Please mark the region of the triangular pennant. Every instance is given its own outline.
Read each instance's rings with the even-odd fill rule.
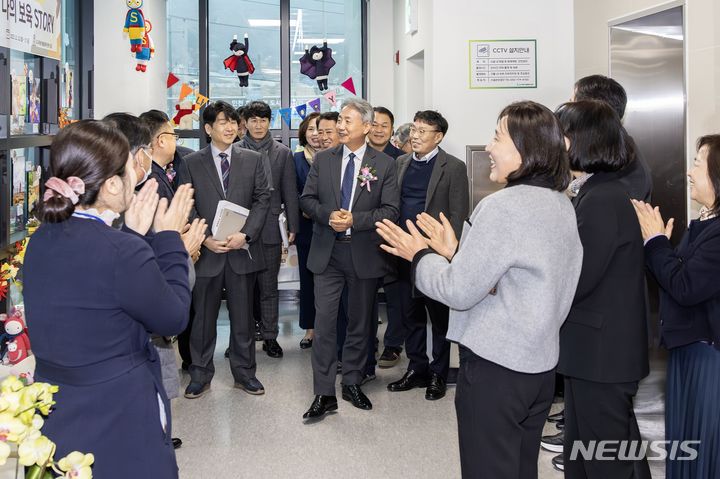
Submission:
[[[307,103],[309,104],[306,104],[312,108],[314,112],[320,112],[321,108],[321,105],[320,98],[317,98]]]
[[[209,102],[209,98],[201,94],[197,93],[197,96],[196,103],[199,108],[201,108],[206,104]]]
[[[167,88],[171,88],[174,85],[180,81],[178,77],[176,77],[173,73],[169,73],[167,79]]]
[[[328,91],[324,96],[326,100],[330,102],[332,106],[336,106],[336,92],[337,91],[333,90],[332,91]]]
[[[285,109],[280,109],[279,112],[281,115],[283,119],[288,126],[289,127],[291,127],[291,118],[292,110],[289,108],[283,108]]]
[[[308,106],[304,104],[296,107],[295,109],[300,117],[304,120],[306,116],[307,107]]]
[[[340,85],[349,91],[354,95],[356,95],[356,92],[354,84],[352,77],[350,77]]]
[[[181,87],[179,99],[180,101],[184,100],[187,96],[191,94],[193,91],[192,87],[191,87],[185,83],[183,83]]]

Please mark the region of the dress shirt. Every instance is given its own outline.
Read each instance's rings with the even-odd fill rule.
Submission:
[[[350,159],[349,156],[352,152],[355,156],[354,161],[354,178],[351,196],[350,207],[349,205],[348,211],[352,212],[353,205],[353,201],[358,183],[357,178],[360,173],[361,164],[367,148],[367,144],[364,144],[355,151],[351,151],[347,146],[343,146],[343,152],[341,173],[340,182],[340,188],[342,191],[342,179],[344,175],[346,166],[348,165]],[[346,235],[351,235],[351,230],[350,228],[346,231]]]
[[[211,142],[211,151],[215,166],[219,177],[221,188],[223,184],[223,179],[221,163],[220,153],[224,153],[227,154],[227,159],[231,166],[231,162],[232,144],[226,150],[222,151],[213,144]]]
[[[426,162],[425,163],[429,161],[437,155],[439,151],[439,147],[436,146],[432,151],[420,158],[417,157],[417,153],[413,153],[412,159],[415,161],[424,162]]]

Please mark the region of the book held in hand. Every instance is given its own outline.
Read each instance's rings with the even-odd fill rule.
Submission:
[[[240,232],[244,226],[250,212],[248,209],[233,203],[222,199],[218,203],[211,231],[215,240],[220,241],[224,241],[232,234]],[[247,244],[242,248],[247,249]]]

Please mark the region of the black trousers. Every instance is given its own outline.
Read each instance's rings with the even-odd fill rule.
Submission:
[[[620,383],[599,383],[565,376],[565,389],[564,394],[565,402],[564,457],[565,477],[569,479],[607,479],[650,478],[649,466],[646,459],[638,460],[585,460],[580,453],[575,460],[570,460],[573,445],[575,441],[581,441],[586,448],[589,441],[640,441],[640,434],[633,408],[633,399],[638,389],[638,382]],[[613,454],[607,450],[603,456],[608,457]]]
[[[335,388],[337,361],[337,342],[338,316],[343,290],[347,285],[348,303],[348,324],[342,355],[343,384],[352,385],[361,383],[367,358],[367,344],[371,329],[371,316],[378,278],[368,279],[357,278],[352,261],[350,242],[335,242],[328,266],[323,273],[315,275],[315,302],[316,312],[315,335],[312,351],[312,359],[314,391],[316,395],[335,395]]]
[[[248,87],[249,85],[249,75],[238,75],[239,83],[241,87]]]
[[[227,292],[227,305],[230,321],[230,366],[235,382],[255,377],[256,369],[254,333],[254,322],[252,316],[252,302],[256,273],[236,274],[227,262],[222,273],[214,277],[198,277],[193,291],[194,318],[190,338],[190,347],[192,362],[189,373],[192,381],[205,384],[211,382],[215,371],[213,359],[217,336],[217,319],[221,303],[223,286]]]
[[[259,296],[259,315],[256,309],[254,317],[259,318],[261,326],[261,332],[264,340],[278,339],[279,304],[278,279],[282,254],[282,244],[264,244],[263,250],[266,268],[257,274],[257,292],[256,296]]]
[[[405,338],[406,354],[409,359],[408,370],[412,370],[424,375],[433,372],[447,380],[450,358],[450,344],[446,337],[449,319],[449,308],[443,304],[426,297],[413,297],[413,288],[411,283],[409,262],[400,264],[398,269],[399,277],[396,288],[393,292],[399,296],[401,304],[401,311],[405,332]],[[432,339],[432,361],[428,361],[427,348],[427,321],[428,315],[431,321]]]
[[[314,285],[314,276],[312,272],[307,269],[307,261],[309,254],[310,244],[296,243],[298,255],[300,282],[299,322],[299,327],[305,330],[314,329],[315,320]]]
[[[187,364],[188,366],[192,363],[192,359],[190,351],[190,337],[194,315],[194,306],[191,301],[191,304],[189,314],[189,320],[187,325],[184,331],[178,335],[178,350],[181,357],[183,363]]]
[[[537,374],[526,374],[510,370],[477,356],[468,349],[461,346],[460,363],[455,402],[457,417],[462,477],[470,479],[482,478],[503,479],[537,479],[537,463],[543,426],[553,401],[554,370]]]
[[[387,325],[383,341],[384,347],[389,347],[398,349],[402,349],[406,339],[407,333],[403,317],[401,290],[402,287],[399,281],[383,284],[383,289],[385,293],[387,316]]]

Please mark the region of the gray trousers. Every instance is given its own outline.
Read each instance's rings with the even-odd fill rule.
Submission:
[[[371,317],[377,285],[377,278],[365,279],[358,278],[353,267],[350,242],[335,242],[328,266],[323,273],[315,275],[315,304],[316,308],[315,331],[312,352],[314,395],[335,395],[337,359],[337,325],[338,311],[343,290],[346,284],[348,289],[348,319],[347,332],[342,354],[342,384],[347,385],[356,385],[361,383],[367,358],[368,339],[371,333]]]
[[[278,277],[281,262],[282,250],[282,244],[265,244],[263,250],[266,268],[257,274],[257,283],[260,306],[261,330],[263,339],[268,340],[277,339],[278,335],[279,306]]]
[[[193,382],[208,383],[212,380],[215,370],[213,359],[217,336],[217,319],[222,299],[222,292],[225,287],[227,294],[227,305],[230,321],[230,366],[235,382],[255,377],[256,371],[254,331],[254,322],[252,316],[252,306],[253,290],[257,273],[236,274],[226,261],[223,272],[214,277],[197,277],[193,294],[194,316],[189,343],[192,361],[189,372]]]

